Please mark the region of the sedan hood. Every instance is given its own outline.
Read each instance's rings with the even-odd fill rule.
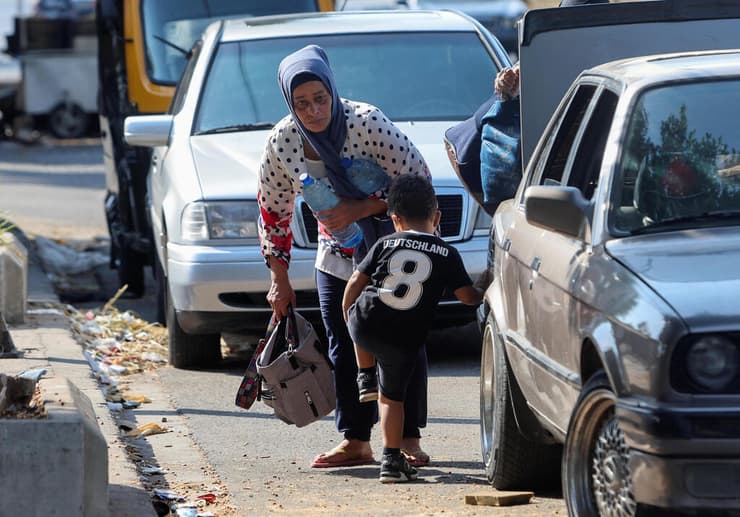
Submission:
[[[204,199],[208,200],[243,199],[256,199],[260,161],[269,131],[251,131],[209,135],[191,136],[191,148]]]
[[[194,160],[204,199],[255,199],[257,192],[257,181],[262,154],[269,131],[252,131],[221,134],[193,136],[190,141]],[[459,182],[448,160],[443,142],[444,131],[456,122],[402,122],[396,124],[415,144],[426,160],[431,170],[435,187],[461,187]]]
[[[694,332],[713,330],[735,330],[740,329],[740,256],[740,227],[721,228],[679,231],[656,235],[646,235],[610,241],[606,244],[607,252],[638,276],[673,307]]]

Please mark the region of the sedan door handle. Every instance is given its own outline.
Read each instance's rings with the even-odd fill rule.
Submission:
[[[510,250],[511,246],[511,240],[508,238],[504,240],[503,247],[504,251],[508,252]]]
[[[539,257],[535,257],[531,263],[531,267],[534,272],[538,272],[540,268],[541,264],[541,260]]]

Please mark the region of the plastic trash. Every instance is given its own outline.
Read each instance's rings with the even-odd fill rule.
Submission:
[[[38,382],[43,375],[47,373],[47,369],[43,368],[38,368],[36,369],[27,370],[22,372],[17,375],[18,378],[24,378],[33,380],[34,382]]]
[[[370,195],[387,188],[391,180],[383,168],[373,161],[366,159],[358,159],[342,158],[342,164],[346,170],[348,177],[355,187],[356,187],[366,195]]]
[[[207,503],[209,504],[213,504],[216,500],[216,498],[215,494],[211,493],[207,493],[199,496],[198,495],[196,499],[203,500]]]
[[[107,402],[107,405],[110,410],[118,412],[123,410],[123,404],[119,402]]]
[[[35,240],[40,257],[44,264],[46,270],[56,274],[67,275],[79,274],[93,269],[96,267],[108,264],[110,259],[107,255],[99,252],[80,252],[74,249],[46,238],[37,236]]]
[[[152,494],[157,498],[161,500],[168,501],[184,501],[183,497],[173,490],[169,489],[157,489],[152,490]]]
[[[339,199],[329,187],[321,181],[317,181],[305,173],[300,176],[303,187],[303,197],[314,212],[325,210],[335,207],[339,203]],[[348,248],[352,248],[358,245],[362,241],[363,235],[362,231],[357,223],[355,222],[340,230],[333,232],[333,235],[342,246]]]
[[[152,435],[156,434],[160,434],[169,432],[169,429],[161,426],[155,423],[151,423],[142,425],[124,434],[128,437],[143,437]]]

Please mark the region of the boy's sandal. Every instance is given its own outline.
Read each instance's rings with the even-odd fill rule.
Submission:
[[[420,449],[418,449],[413,451],[405,449],[400,450],[410,465],[414,467],[421,467],[429,465],[430,461],[430,457],[427,453]]]

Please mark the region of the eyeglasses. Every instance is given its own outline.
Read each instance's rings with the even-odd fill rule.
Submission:
[[[313,101],[302,99],[298,101],[293,104],[295,110],[300,112],[307,111],[314,103],[318,106],[324,106],[330,102],[330,96],[326,94],[321,94],[314,96]]]

